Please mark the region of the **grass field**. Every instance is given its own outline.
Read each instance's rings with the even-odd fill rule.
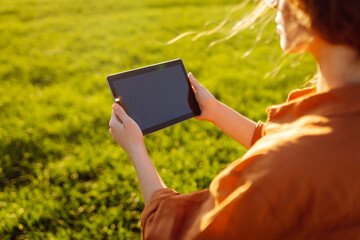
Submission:
[[[253,46],[260,26],[244,32],[207,50],[208,45],[214,40],[224,37],[224,32],[204,37],[192,42],[190,35],[170,45],[162,44],[179,34],[191,30],[203,30],[215,27],[240,0],[132,0],[2,0],[0,6],[0,205],[0,239],[140,239],[141,233],[139,220],[144,205],[134,170],[125,152],[115,144],[108,132],[108,123],[111,112],[112,98],[105,79],[108,74],[182,57],[187,69],[221,101],[256,121],[266,119],[265,110],[267,106],[285,101],[289,89],[301,87],[305,82],[305,78],[315,71],[313,60],[308,56],[304,56],[301,63],[297,62],[299,57],[283,59],[273,23],[266,26],[263,37],[249,56],[243,59],[244,53]],[[152,159],[165,183],[179,192],[186,193],[206,188],[216,174],[244,153],[245,149],[209,123],[192,119],[145,137],[147,148]],[[252,5],[231,16],[228,28],[245,12],[250,12]],[[275,74],[267,74],[275,72],[279,64],[283,67]]]

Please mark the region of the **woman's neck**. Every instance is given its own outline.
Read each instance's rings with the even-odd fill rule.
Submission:
[[[318,65],[319,75],[319,80],[317,88],[318,92],[322,92],[332,90],[332,89],[352,84],[360,83],[360,60],[359,53],[354,49],[350,47],[342,45],[334,45],[326,43],[312,52],[316,59]]]

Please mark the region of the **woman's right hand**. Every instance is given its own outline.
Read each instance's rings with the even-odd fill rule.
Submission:
[[[201,110],[201,115],[194,117],[199,120],[204,120],[208,121],[213,122],[214,118],[216,115],[216,107],[218,106],[219,102],[207,89],[196,80],[192,74],[193,73],[188,73],[188,77],[193,88],[195,95],[197,101]]]

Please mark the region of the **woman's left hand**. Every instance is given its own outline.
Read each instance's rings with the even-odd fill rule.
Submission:
[[[110,127],[109,131],[113,138],[130,156],[130,157],[137,153],[145,148],[143,135],[141,130],[137,123],[131,118],[128,115],[122,107],[118,104],[113,104],[112,109],[113,107],[112,115],[109,123],[109,127]]]

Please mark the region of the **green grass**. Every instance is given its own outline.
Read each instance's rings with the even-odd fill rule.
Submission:
[[[2,0],[0,7],[0,204],[0,239],[139,239],[141,231],[139,220],[144,206],[134,170],[126,154],[112,139],[108,132],[108,123],[111,112],[112,98],[105,79],[108,74],[182,57],[188,71],[192,71],[197,79],[205,85],[219,100],[256,121],[266,119],[265,108],[284,101],[290,89],[301,87],[305,82],[305,78],[315,71],[312,59],[307,55],[294,69],[293,64],[298,63],[298,57],[283,60],[273,22],[267,26],[262,39],[252,53],[246,58],[241,57],[253,45],[259,26],[207,50],[208,45],[214,40],[224,37],[227,33],[218,33],[192,42],[188,36],[170,45],[162,44],[187,30],[202,30],[216,26],[239,1],[235,0],[139,0],[135,1],[121,0]],[[144,137],[150,155],[166,185],[182,193],[186,193],[206,188],[216,174],[244,153],[245,149],[209,123],[193,119]],[[239,18],[242,13],[234,13],[227,28]],[[278,73],[266,77],[281,63],[285,63]],[[250,6],[242,11],[251,11]]]

